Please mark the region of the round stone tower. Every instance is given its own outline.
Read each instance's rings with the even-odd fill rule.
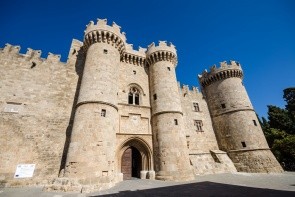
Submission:
[[[71,139],[66,162],[65,177],[77,179],[81,185],[96,185],[101,188],[106,188],[112,186],[116,181],[117,172],[115,170],[115,153],[116,133],[118,130],[118,109],[117,104],[118,82],[118,67],[120,63],[120,56],[125,49],[125,43],[126,39],[124,33],[120,33],[120,27],[115,24],[108,26],[106,20],[99,19],[95,25],[92,21],[87,26],[85,33],[83,46],[86,56],[84,68],[75,115]]]
[[[177,62],[177,57],[175,47],[171,44],[168,46],[166,42],[160,41],[158,47],[153,43],[148,47],[147,54],[147,62],[149,66],[149,77],[152,113],[151,119],[153,132],[154,158],[155,163],[156,179],[165,180],[174,180],[178,181],[193,180],[193,172],[190,165],[188,149],[187,149],[183,123],[184,124],[179,91],[176,79],[175,69]]]
[[[208,104],[213,123],[214,128],[220,149],[227,152],[234,163],[238,171],[249,172],[281,172],[282,169],[269,148],[262,130],[245,88],[242,82],[243,76],[243,72],[239,62],[231,61],[229,65],[227,62],[222,62],[220,68],[216,68],[216,66],[211,67],[210,72],[205,71],[199,76],[199,80],[202,87],[202,90]]]

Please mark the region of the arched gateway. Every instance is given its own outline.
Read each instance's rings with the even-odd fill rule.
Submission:
[[[152,154],[151,149],[147,143],[142,139],[141,138],[133,137],[134,138],[130,138],[124,142],[122,144],[119,148],[118,155],[117,154],[118,164],[118,169],[122,174],[123,172],[123,179],[125,180],[133,178],[131,177],[144,179],[148,178],[152,178],[151,174],[150,174],[152,170],[153,172],[152,159]]]

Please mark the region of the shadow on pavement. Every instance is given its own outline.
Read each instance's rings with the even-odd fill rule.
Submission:
[[[240,186],[231,185],[218,183],[208,182],[202,182],[198,183],[194,183],[165,187],[133,191],[122,191],[118,193],[103,195],[99,195],[108,197],[113,196],[124,196],[128,197],[133,196],[139,197],[148,196],[167,196],[171,197],[173,196],[177,197],[192,196],[246,196],[248,197],[251,196],[264,197],[262,196],[272,197],[276,196],[280,197],[295,196],[295,192],[291,191],[285,191],[269,189],[256,188]],[[96,197],[95,195],[91,197]]]

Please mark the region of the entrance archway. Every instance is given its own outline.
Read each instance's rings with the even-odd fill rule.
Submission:
[[[123,143],[119,148],[118,153],[118,159],[119,169],[123,175],[123,179],[125,180],[133,178],[131,177],[140,178],[147,178],[145,177],[141,177],[141,171],[148,171],[153,170],[152,165],[152,155],[151,150],[147,143],[142,139],[137,137],[132,137],[134,138],[130,138]]]
[[[123,174],[123,179],[125,180],[133,178],[131,177],[140,178],[140,172],[142,169],[142,160],[140,152],[134,147],[131,146],[125,150],[122,156],[121,171]]]

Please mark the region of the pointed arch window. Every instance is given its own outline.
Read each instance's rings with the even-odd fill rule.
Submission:
[[[140,99],[140,94],[139,90],[135,87],[131,87],[128,95],[128,104],[139,105]]]

